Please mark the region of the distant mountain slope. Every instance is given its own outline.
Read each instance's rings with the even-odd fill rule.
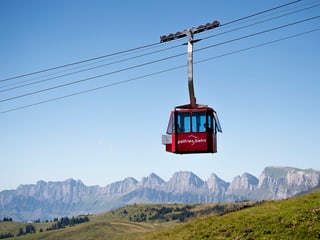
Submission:
[[[55,217],[70,216],[75,216],[81,214],[96,213],[105,211],[129,204],[138,203],[196,203],[225,202],[249,200],[284,199],[313,188],[320,185],[320,172],[315,170],[309,169],[305,170],[288,167],[266,167],[258,179],[249,173],[245,173],[240,176],[236,176],[231,183],[225,182],[213,173],[206,182],[191,172],[182,171],[176,173],[166,182],[157,175],[153,173],[139,181],[133,178],[129,177],[123,180],[112,183],[104,187],[94,186],[86,186],[81,181],[77,181],[70,179],[60,182],[49,182],[39,181],[35,184],[25,185],[21,185],[15,190],[7,190],[0,192],[0,220],[4,217],[11,217],[16,221],[26,221],[39,219],[43,220],[50,220]]]

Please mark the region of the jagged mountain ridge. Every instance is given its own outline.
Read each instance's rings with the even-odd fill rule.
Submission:
[[[140,203],[172,203],[176,202],[193,203],[221,202],[251,200],[281,199],[290,197],[294,195],[320,185],[320,172],[315,170],[309,169],[305,170],[288,167],[267,167],[258,178],[246,172],[240,176],[236,176],[231,183],[222,180],[217,175],[213,174],[205,181],[201,179],[192,172],[183,171],[175,173],[167,182],[162,179],[153,173],[139,181],[131,177],[110,184],[104,187],[96,186],[87,186],[79,180],[70,179],[60,182],[49,182],[39,181],[35,184],[21,185],[15,190],[7,190],[0,192],[0,218],[7,217],[11,217],[16,221],[25,221],[38,219],[45,220],[50,220],[56,217],[69,216],[90,213],[96,213],[110,210],[127,204]]]

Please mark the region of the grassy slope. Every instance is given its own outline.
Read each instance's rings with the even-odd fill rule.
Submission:
[[[67,227],[63,229],[40,233],[40,227],[44,230],[52,225],[54,223],[33,223],[37,230],[37,234],[31,234],[14,238],[14,239],[29,240],[40,239],[44,240],[63,239],[96,239],[94,240],[105,239],[114,240],[121,239],[135,239],[146,233],[162,230],[177,225],[181,224],[180,218],[172,219],[176,216],[183,213],[183,209],[187,209],[187,211],[195,213],[190,217],[207,215],[213,212],[229,211],[233,211],[256,204],[254,203],[223,203],[221,204],[143,204],[126,206],[112,211],[90,216],[90,221],[71,227]],[[7,233],[9,232],[15,235],[17,234],[19,228],[25,229],[26,223],[4,222],[0,222],[0,233]],[[146,222],[134,222],[141,220],[141,216],[142,214],[146,216]],[[162,209],[171,210],[161,214],[157,215]],[[185,219],[191,218],[185,215],[184,214]]]
[[[182,208],[186,204],[174,204],[166,205],[146,204],[126,206],[113,211],[91,216],[89,222],[59,230],[39,233],[40,226],[44,229],[53,223],[43,223],[35,224],[38,233],[9,239],[33,240],[37,239],[48,240],[66,239],[71,240],[92,239],[96,240],[105,239],[111,240],[128,239],[164,239],[168,240],[172,239],[176,240],[183,239],[300,239],[320,239],[320,190],[303,196],[281,201],[266,202],[250,208],[251,203],[229,204],[199,204],[193,205],[191,211],[194,211],[198,217],[185,223],[181,223],[177,220],[173,221],[169,220],[176,212],[167,213],[164,218],[156,221],[148,221],[143,223],[131,222],[128,219],[143,213],[151,217],[155,213],[152,209],[160,209],[163,207],[175,209]],[[0,233],[12,232],[16,234],[18,228],[26,225],[22,223],[0,222]],[[225,211],[233,211],[222,215],[212,214],[204,217],[202,213],[207,214],[214,209],[219,209],[222,205]],[[234,211],[238,208],[243,210],[238,211]]]
[[[319,191],[303,196],[281,201],[269,202],[262,205],[219,216],[212,215],[202,219],[198,219],[171,229],[156,233],[150,234],[141,239],[164,239],[168,240],[172,239],[176,240],[183,239],[300,239],[320,239],[320,190]]]
[[[7,239],[32,240],[38,239],[47,240],[58,240],[62,239],[77,240],[85,239],[87,240],[92,239],[96,240],[101,239],[108,239],[112,240],[123,239],[124,236],[126,240],[127,239],[133,239],[141,234],[149,231],[153,231],[155,229],[149,224],[143,224],[131,223],[125,220],[122,222],[119,216],[113,216],[113,221],[110,220],[114,214],[108,213],[92,216],[91,216],[89,222],[81,224],[71,227],[67,227],[63,229],[51,231],[45,231],[40,234],[40,228],[45,229],[54,223],[37,223],[31,224],[36,227],[38,233]],[[26,223],[8,222],[0,222],[0,233],[11,233],[15,235],[18,233],[19,228],[25,229]],[[107,218],[104,216],[108,216]]]
[[[8,239],[31,240],[39,240],[37,239],[46,240],[58,240],[62,239],[75,240],[91,240],[108,239],[112,240],[125,239],[134,239],[142,234],[150,231],[154,231],[154,227],[149,224],[124,222],[118,221],[91,221],[91,222],[78,225],[72,227],[68,227],[63,229],[52,231],[27,235]]]

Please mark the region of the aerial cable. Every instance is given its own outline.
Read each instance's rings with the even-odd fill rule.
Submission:
[[[167,57],[152,61],[136,65],[125,68],[124,68],[110,72],[105,73],[91,77],[90,77],[75,81],[47,88],[32,92],[31,92],[16,96],[0,100],[0,103],[16,99],[24,97],[29,96],[48,91],[76,84],[87,81],[113,74],[118,73],[136,68],[137,68],[163,61],[177,57],[185,55],[185,53],[182,53],[178,54]]]
[[[111,62],[88,68],[83,69],[81,70],[75,71],[68,73],[39,80],[23,84],[13,87],[8,88],[1,90],[0,91],[0,92],[4,92],[24,87],[41,83],[55,79],[72,75],[80,73],[103,67],[108,66],[127,61],[139,58],[157,53],[158,53],[176,48],[181,46],[184,44],[182,44],[173,46],[167,48],[154,51],[127,58]]]
[[[62,65],[33,72],[19,75],[3,79],[0,79],[0,83],[3,82],[11,80],[29,76],[54,70],[79,64],[88,62],[108,57],[126,53],[129,52],[139,50],[145,48],[151,47],[160,44],[159,42],[155,43],[129,49],[104,55],[88,59],[75,62]],[[220,24],[220,26],[224,26],[232,24],[236,22],[240,21],[256,16],[260,15],[264,13],[268,12],[284,7],[285,7],[299,2],[303,0],[298,0],[291,2],[281,5],[262,11],[243,17],[239,18],[223,24]]]
[[[0,112],[0,114],[3,114],[35,106],[51,102],[58,100],[75,96],[91,92],[110,87],[138,80],[144,78],[160,74],[178,69],[186,67],[186,64],[174,67],[160,71],[148,74],[117,82],[98,87],[93,88],[78,92],[46,100],[26,105],[6,110]],[[249,47],[234,51],[216,56],[208,58],[194,62],[194,64],[199,64],[204,62],[211,61],[215,59],[228,56],[234,54],[260,47],[272,44],[278,42],[290,39],[296,37],[315,32],[320,30],[320,28],[316,28],[318,29],[315,29],[296,34],[285,37],[271,41],[259,44]]]
[[[307,34],[312,33],[318,31],[320,31],[320,28],[316,28],[318,29],[315,29],[292,35],[278,39],[259,44],[238,50],[216,56],[204,59],[194,62],[194,64],[197,64],[213,60],[219,58],[224,57],[238,53],[250,50],[256,48],[272,44],[278,42],[301,36]]]
[[[203,40],[215,37],[229,33],[240,30],[246,28],[250,27],[263,23],[276,19],[291,15],[296,13],[300,12],[316,7],[320,6],[320,3],[315,5],[301,9],[300,9],[287,13],[277,16],[263,20],[253,23],[243,26],[236,28],[223,32],[212,35],[205,37],[201,38],[201,40]]]
[[[67,76],[83,72],[88,71],[95,69],[122,62],[138,58],[156,53],[164,51],[173,49],[174,48],[179,47],[182,45],[179,45],[171,47],[168,48],[155,51],[148,53],[143,54],[136,56],[130,57],[123,59],[104,64],[84,69],[52,77],[47,78],[32,82],[19,85],[14,87],[10,87],[2,90],[0,90],[0,92],[4,92],[32,85],[37,84],[51,80]],[[320,6],[320,4],[310,6],[287,13],[277,16],[263,20],[247,25],[233,29],[227,31],[201,38],[201,40],[203,40],[219,36],[225,34],[229,33],[246,28],[266,22],[283,17],[290,15],[310,9],[316,7]]]
[[[167,69],[153,73],[148,74],[121,81],[113,83],[112,83],[98,87],[93,88],[74,93],[58,97],[42,101],[31,104],[26,105],[19,107],[14,108],[0,112],[0,114],[4,114],[9,112],[16,111],[22,109],[27,108],[38,105],[44,104],[50,102],[79,95],[91,92],[118,85],[134,81],[148,77],[160,74],[178,69],[187,66],[185,65],[182,65],[178,66]]]
[[[105,73],[91,77],[59,85],[43,89],[37,91],[31,92],[16,96],[0,100],[0,103],[20,98],[52,90],[80,83],[98,78],[117,73],[148,65],[167,60],[173,58],[185,55],[185,53],[182,53],[170,56],[156,60],[124,68],[110,72]],[[287,24],[272,28],[244,36],[229,40],[219,43],[200,48],[200,49],[195,50],[195,52],[203,51],[203,50],[214,47],[226,44],[244,39],[262,34],[280,29],[302,23],[304,22],[313,20],[320,17],[320,16],[317,16]]]
[[[55,72],[48,74],[36,77],[22,81],[18,82],[10,82],[9,84],[0,86],[0,89],[9,87],[8,90],[11,90],[11,87],[13,89],[16,88],[11,86],[13,86],[20,85],[16,87],[18,88],[24,86],[24,84],[29,85],[26,83],[34,80],[46,78],[46,77],[51,79],[51,76],[55,76],[58,74],[69,72],[73,70],[80,69],[84,67],[95,65],[99,63],[106,62],[106,59],[104,59],[99,61],[87,63],[88,64],[77,66],[72,67],[74,68],[69,68],[65,70],[60,70],[59,72]],[[143,51],[147,48],[142,48],[144,49],[139,49],[134,51],[121,54],[120,58],[121,57],[123,57],[129,55],[135,54],[139,52]],[[108,59],[109,65],[113,64],[113,63],[109,61],[113,59],[119,58],[119,54],[110,59],[111,58]],[[123,61],[130,60],[130,58],[125,59],[127,60],[118,60],[119,62]],[[7,91],[7,89],[3,90],[0,90],[0,92],[5,91]],[[52,79],[60,78],[58,77],[52,77]],[[175,47],[170,47],[166,49],[171,49]],[[154,48],[155,46],[151,47],[148,48]],[[165,49],[161,50],[163,51],[167,50]],[[135,58],[137,57],[132,57],[132,59]],[[91,68],[90,68],[87,70],[91,70]],[[61,75],[62,77],[66,75]],[[74,73],[78,73],[77,71]],[[37,80],[40,81],[41,83],[41,80]],[[35,85],[37,82],[36,80]],[[93,70],[94,68],[94,67],[92,68]]]
[[[319,16],[315,16],[307,19],[305,19],[295,22],[283,25],[265,30],[251,34],[244,36],[243,36],[229,40],[219,43],[211,45],[194,50],[194,52],[199,51],[201,51],[210,48],[222,45],[233,42],[248,38],[262,34],[273,31],[281,29],[287,27],[302,23],[313,20],[320,17],[320,14]]]
[[[294,1],[278,6],[262,11],[256,13],[243,17],[230,21],[229,22],[220,24],[220,26],[224,26],[232,24],[236,22],[237,22],[253,17],[269,12],[277,9],[291,5],[299,2],[303,0],[297,0],[295,1]]]
[[[58,69],[75,65],[83,63],[100,59],[108,57],[126,53],[129,52],[134,51],[145,48],[154,46],[160,44],[158,43],[152,43],[154,44],[150,44],[142,46],[129,49],[121,51],[108,54],[80,61],[66,64],[50,68],[29,73],[16,76],[7,78],[5,79],[1,79],[0,82],[3,82],[15,79],[33,75],[37,74],[54,70]]]

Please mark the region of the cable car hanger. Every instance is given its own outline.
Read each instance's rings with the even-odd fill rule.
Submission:
[[[201,40],[194,40],[194,34],[198,33],[218,27],[220,24],[217,20],[212,23],[208,23],[205,25],[200,25],[199,27],[185,30],[182,32],[178,32],[174,34],[165,35],[160,37],[160,42],[165,42],[180,38],[187,36],[188,38],[187,46],[188,46],[187,52],[188,64],[188,84],[190,103],[185,105],[177,106],[171,112],[166,135],[162,135],[162,142],[166,147],[166,151],[181,154],[206,153],[213,153],[217,152],[217,132],[222,132],[216,111],[206,105],[198,104],[196,102],[196,98],[194,93],[193,76],[193,43],[200,41]]]
[[[205,107],[205,105],[197,105],[196,102],[196,98],[194,93],[193,74],[193,43],[200,41],[201,39],[194,40],[194,34],[198,33],[215,28],[219,27],[220,25],[219,21],[214,20],[212,23],[208,23],[205,25],[201,25],[195,28],[187,29],[182,32],[178,32],[174,34],[169,34],[168,36],[164,35],[160,37],[160,42],[165,42],[181,38],[187,36],[188,38],[188,42],[186,43],[188,47],[187,51],[188,55],[188,88],[189,90],[190,104],[188,105],[177,106],[180,108],[184,108],[185,107],[190,108]]]

